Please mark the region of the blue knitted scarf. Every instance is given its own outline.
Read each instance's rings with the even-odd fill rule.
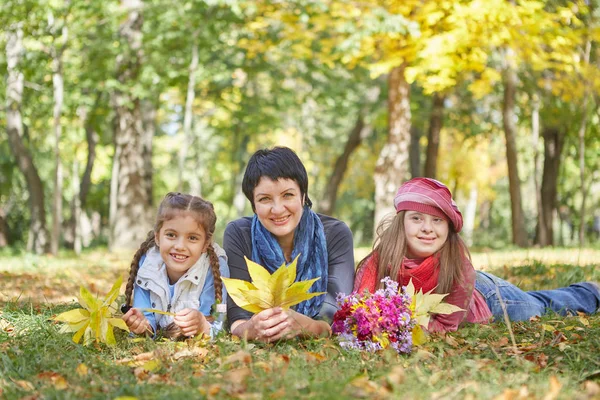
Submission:
[[[321,277],[311,287],[310,292],[326,292],[328,280],[328,255],[323,225],[319,217],[309,207],[305,206],[302,217],[294,233],[292,260],[300,253],[297,265],[297,272],[296,281],[302,281],[314,278]],[[252,251],[252,261],[263,266],[272,273],[285,262],[283,251],[274,235],[267,230],[260,222],[255,214],[252,221],[251,231]],[[326,295],[320,295],[296,305],[296,311],[313,318],[318,314]]]

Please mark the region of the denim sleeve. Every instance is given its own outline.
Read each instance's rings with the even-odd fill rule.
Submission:
[[[134,295],[133,306],[134,308],[145,309],[152,308],[151,303],[150,296],[150,292],[142,288],[135,284],[134,287]],[[146,318],[149,322],[152,327],[154,332],[158,332],[157,331],[156,321],[154,313],[144,311],[143,313]]]

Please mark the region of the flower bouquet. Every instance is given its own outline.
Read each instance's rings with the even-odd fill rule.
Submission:
[[[398,283],[387,277],[382,280],[385,287],[372,294],[367,292],[361,293],[354,292],[347,296],[342,293],[338,294],[337,299],[339,310],[335,313],[331,331],[339,336],[341,347],[350,348],[374,352],[391,346],[399,353],[410,353],[412,346],[412,331],[416,324],[410,308],[412,298],[403,290],[398,291]]]
[[[333,333],[338,335],[342,347],[369,351],[373,352],[391,347],[399,353],[410,353],[413,345],[423,344],[427,339],[422,327],[427,327],[431,313],[448,314],[458,311],[463,311],[459,307],[442,302],[445,294],[422,293],[422,291],[416,291],[412,281],[405,287],[399,288],[398,283],[388,277],[381,279],[385,286],[374,293],[364,292],[365,293],[338,294],[337,299],[339,310],[335,313],[332,326]]]

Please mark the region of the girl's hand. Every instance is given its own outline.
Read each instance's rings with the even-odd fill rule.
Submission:
[[[203,314],[197,310],[186,308],[176,313],[176,315],[173,322],[180,328],[183,335],[188,337],[192,337],[200,333],[208,335],[210,334],[210,325]]]
[[[140,335],[145,333],[154,334],[153,330],[149,322],[144,315],[141,310],[135,308],[131,308],[127,313],[122,316],[122,318],[127,325],[130,331],[136,334]]]

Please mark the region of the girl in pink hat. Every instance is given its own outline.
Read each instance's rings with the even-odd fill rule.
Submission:
[[[397,213],[394,218],[379,225],[373,251],[359,263],[354,290],[361,292],[365,290],[373,292],[382,286],[381,279],[389,275],[405,286],[412,280],[416,290],[422,289],[425,294],[433,289],[435,293],[448,294],[444,301],[465,310],[446,315],[436,314],[432,316],[428,328],[430,332],[456,331],[463,322],[482,323],[503,318],[505,308],[510,319],[514,321],[524,320],[552,311],[565,315],[578,312],[595,313],[600,306],[600,288],[596,282],[581,282],[560,289],[526,292],[489,273],[474,270],[467,247],[459,235],[463,224],[462,215],[455,203],[448,188],[440,182],[429,178],[415,178],[401,185],[395,197],[394,203]]]

